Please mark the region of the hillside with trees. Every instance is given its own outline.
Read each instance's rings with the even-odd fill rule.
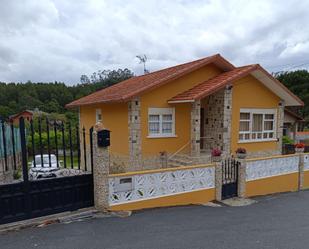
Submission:
[[[89,94],[100,89],[110,86],[133,76],[133,72],[128,69],[119,69],[117,70],[105,70],[96,72],[89,76],[85,75],[81,76],[79,84],[71,86],[61,82],[47,83],[34,83],[29,81],[25,83],[0,83],[0,117],[7,119],[11,115],[26,109],[32,110],[36,108],[47,113],[60,114],[73,122],[77,120],[77,115],[75,111],[66,109],[65,105],[73,100]],[[309,72],[306,70],[297,70],[299,71],[283,72],[274,74],[277,79],[283,83],[293,92],[301,98],[305,103],[305,107],[301,109],[295,109],[309,121]]]
[[[299,114],[303,117],[308,121],[309,121],[309,71],[305,70],[296,70],[298,71],[283,72],[277,73],[276,72],[275,77],[281,82],[302,100],[305,104],[306,105],[302,108],[294,108],[293,112],[294,111],[299,112]]]
[[[79,84],[71,86],[61,82],[47,83],[42,83],[40,82],[36,83],[29,81],[25,83],[0,83],[0,117],[6,119],[11,115],[27,109],[32,110],[36,108],[44,112],[51,113],[64,114],[69,119],[76,120],[77,116],[74,110],[67,110],[65,107],[66,104],[78,98],[82,97],[100,89],[110,86],[133,76],[133,73],[128,69],[120,69],[116,70],[107,70],[95,72],[89,78],[86,74],[81,76],[81,81]]]

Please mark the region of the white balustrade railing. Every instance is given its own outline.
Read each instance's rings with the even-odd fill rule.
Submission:
[[[248,161],[246,167],[246,180],[248,181],[265,178],[269,177],[276,176],[298,172],[299,162],[299,155],[294,155],[294,156],[274,158],[265,159]]]
[[[215,188],[215,166],[207,167],[195,167],[191,169],[187,168],[183,169],[167,171],[151,173],[145,173],[127,176],[111,176],[109,179],[109,204],[113,205],[137,201],[166,196],[182,193],[205,189]]]

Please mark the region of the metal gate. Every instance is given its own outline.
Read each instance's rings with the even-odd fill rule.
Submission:
[[[0,165],[0,184],[0,224],[6,223],[53,214],[66,211],[71,211],[87,207],[93,206],[93,202],[92,145],[92,128],[88,133],[84,128],[80,130],[78,126],[73,127],[68,123],[57,120],[52,121],[47,118],[39,118],[35,120],[25,121],[22,117],[17,125],[1,123],[2,135],[0,138],[3,165]],[[11,131],[12,137],[6,137],[8,127]],[[15,129],[18,129],[18,139],[16,139],[16,134]],[[8,148],[8,141],[12,141],[10,145],[13,148]],[[20,141],[20,145],[15,142]],[[20,151],[15,149],[20,147]],[[12,150],[12,154],[7,153]]]
[[[231,158],[224,160],[222,163],[222,200],[225,199],[231,198],[237,196],[238,188],[238,171],[240,163],[236,160],[232,158]]]

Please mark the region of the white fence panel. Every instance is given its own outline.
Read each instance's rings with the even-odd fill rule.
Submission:
[[[112,205],[161,197],[198,190],[214,188],[215,186],[215,167],[206,167],[204,168],[197,168],[168,171],[156,173],[142,174],[125,177],[113,177],[109,178],[109,204]]]
[[[246,171],[246,180],[248,181],[260,179],[269,177],[276,176],[298,172],[299,162],[299,155],[294,155],[296,156],[278,158],[264,159],[263,160],[249,161],[247,162]]]

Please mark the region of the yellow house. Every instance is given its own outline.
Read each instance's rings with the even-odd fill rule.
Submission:
[[[163,151],[170,155],[185,153],[198,157],[204,154],[209,155],[212,149],[219,148],[227,155],[235,152],[238,147],[244,147],[251,156],[256,155],[272,155],[281,153],[281,147],[285,106],[296,106],[303,105],[302,101],[258,64],[236,67],[221,56],[217,54],[212,56],[150,73],[145,75],[134,77],[76,100],[66,106],[70,108],[79,108],[80,125],[88,129],[93,126],[96,122],[101,121],[105,127],[111,131],[111,152],[122,154],[137,162],[143,157],[160,155]]]

